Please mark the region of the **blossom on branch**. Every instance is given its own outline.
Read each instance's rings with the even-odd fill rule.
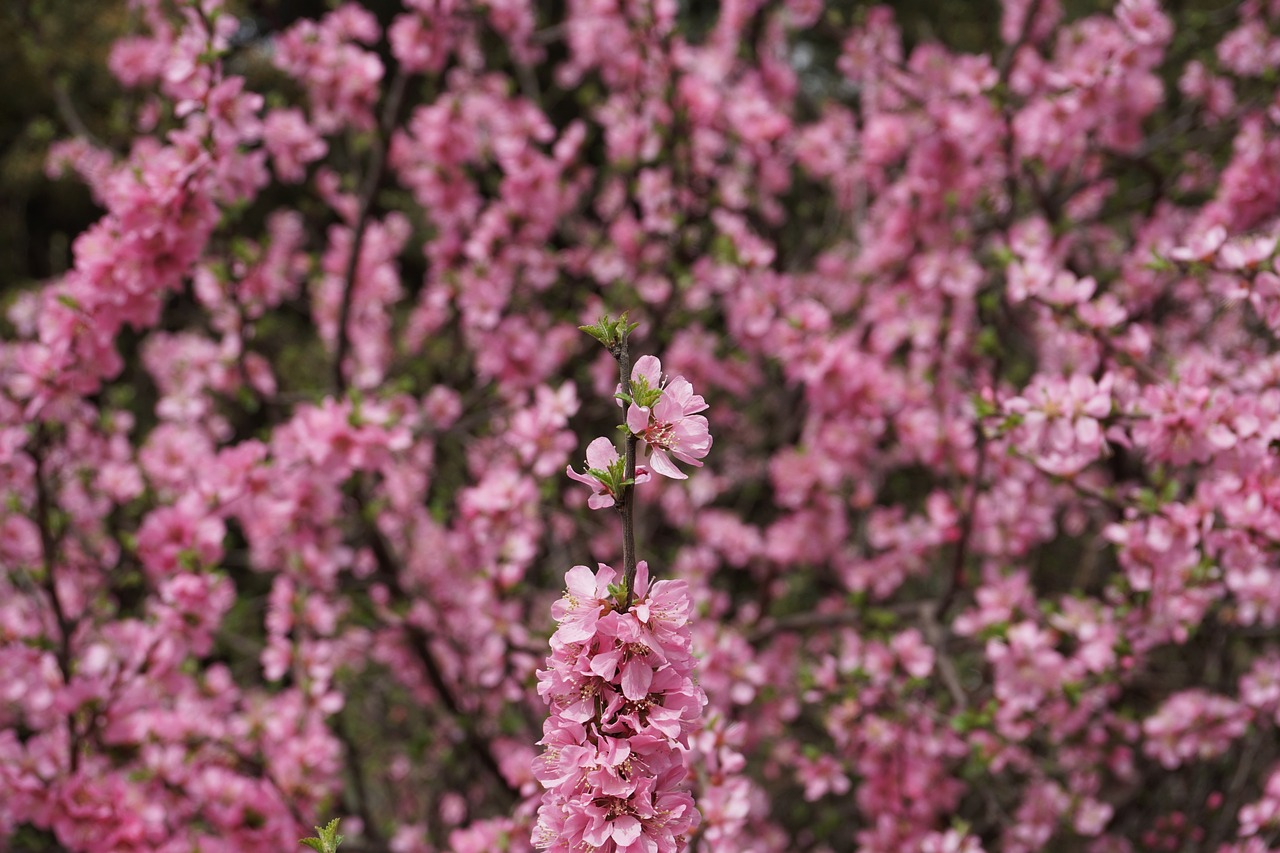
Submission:
[[[593,493],[587,504],[592,510],[607,508],[615,505],[617,496],[625,484],[624,461],[610,440],[602,436],[592,441],[587,450],[585,472],[580,474],[570,466],[566,466],[566,474],[572,479],[592,487]],[[634,484],[649,482],[650,474],[648,467],[636,465]]]
[[[634,600],[629,608],[613,568],[601,564],[597,572],[578,565],[566,573],[566,593],[552,609],[559,626],[551,639],[552,653],[538,674],[538,690],[552,710],[544,725],[543,754],[534,761],[534,773],[546,790],[532,838],[538,848],[559,851],[593,849],[623,853],[675,853],[701,820],[690,794],[682,783],[688,772],[684,755],[707,699],[692,679],[694,662],[688,622],[691,606],[686,580],[662,580],[650,584],[647,563],[638,563]]]
[[[652,469],[663,476],[675,479],[687,479],[670,458],[700,467],[712,444],[707,418],[696,413],[706,410],[707,405],[703,397],[694,393],[691,383],[682,376],[673,377],[665,386],[661,384],[661,364],[658,358],[647,354],[636,361],[631,378],[631,394],[627,411],[627,427],[635,436],[646,444]]]

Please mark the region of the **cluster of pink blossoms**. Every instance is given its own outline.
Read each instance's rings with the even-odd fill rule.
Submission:
[[[534,761],[535,775],[546,789],[534,833],[535,846],[556,851],[591,850],[674,853],[700,821],[692,796],[680,786],[687,774],[685,754],[707,698],[692,679],[694,663],[688,622],[691,606],[686,580],[649,581],[647,563],[637,565],[635,597],[629,609],[620,605],[615,571],[602,563],[594,574],[587,566],[575,566],[566,575],[567,592],[552,608],[558,623],[545,669],[538,672],[539,691],[552,710],[544,725],[543,754]]]
[[[550,641],[552,652],[538,676],[538,693],[551,707],[533,772],[545,790],[532,838],[536,847],[558,851],[590,849],[642,853],[676,853],[701,819],[686,785],[690,736],[698,734],[706,694],[694,683],[689,620],[692,605],[687,580],[650,581],[647,562],[635,563],[634,580],[601,563],[597,573],[580,564],[566,572],[566,594],[551,607],[558,626]],[[588,504],[594,509],[614,506],[625,515],[632,510],[631,488],[652,478],[647,467],[634,464],[634,444],[644,441],[654,470],[674,479],[686,479],[666,454],[699,467],[711,444],[703,397],[694,394],[691,383],[679,375],[663,386],[659,359],[644,355],[627,377],[625,356],[619,357],[627,387],[619,387],[617,397],[627,403],[628,455],[620,456],[608,438],[596,438],[588,448],[586,474],[566,469],[567,475],[594,488]],[[626,545],[623,559],[635,558]]]

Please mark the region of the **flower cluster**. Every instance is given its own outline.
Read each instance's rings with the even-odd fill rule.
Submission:
[[[545,669],[538,672],[539,692],[552,711],[544,726],[543,754],[534,761],[534,773],[546,789],[533,836],[536,847],[556,851],[591,850],[674,853],[700,819],[691,796],[680,784],[687,774],[685,752],[707,699],[693,681],[689,617],[691,604],[685,580],[661,580],[650,584],[647,563],[638,563],[635,596],[630,608],[622,606],[627,594],[615,581],[616,571],[602,563],[597,572],[577,565],[566,574],[566,593],[552,608],[558,623]]]
[[[625,428],[634,439],[644,444],[650,465],[636,465],[633,484],[641,484],[649,480],[652,471],[672,479],[687,479],[687,475],[678,469],[672,459],[700,467],[712,444],[707,418],[699,413],[707,409],[707,405],[703,397],[694,393],[692,385],[684,376],[677,376],[663,384],[661,361],[651,354],[639,358],[631,372],[629,395],[619,386],[616,397],[627,404]],[[616,505],[616,499],[626,482],[623,460],[609,439],[599,436],[588,446],[585,472],[580,474],[568,466],[565,473],[571,478],[592,487],[593,493],[588,502],[591,509],[601,509]]]

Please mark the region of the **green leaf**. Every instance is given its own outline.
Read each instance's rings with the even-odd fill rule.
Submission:
[[[621,345],[632,331],[637,327],[639,323],[628,323],[626,312],[615,319],[606,314],[596,323],[588,326],[580,326],[579,329],[589,334],[601,343],[615,356],[619,355]]]
[[[320,853],[337,853],[338,847],[345,838],[336,834],[340,819],[335,818],[324,827],[314,827],[319,837],[312,837],[301,839],[300,843],[312,848]]]

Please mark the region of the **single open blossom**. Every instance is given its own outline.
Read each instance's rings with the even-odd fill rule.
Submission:
[[[696,413],[706,410],[707,405],[703,397],[694,393],[691,383],[682,376],[673,377],[665,386],[661,386],[661,363],[657,357],[646,355],[637,360],[632,372],[632,400],[627,411],[627,425],[631,432],[645,443],[653,471],[674,479],[687,479],[687,475],[678,469],[671,458],[700,467],[712,444],[707,418]],[[651,401],[655,391],[659,393],[655,401]]]
[[[601,509],[613,506],[624,477],[623,472],[623,460],[610,440],[602,436],[592,441],[587,448],[585,472],[581,474],[573,470],[572,466],[566,466],[566,474],[572,479],[592,487],[594,493],[588,500],[588,506],[592,509]],[[636,465],[634,484],[647,482],[651,475],[647,466]]]

